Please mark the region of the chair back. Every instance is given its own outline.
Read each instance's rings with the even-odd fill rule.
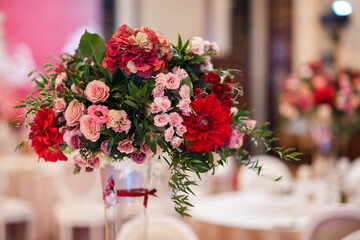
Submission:
[[[0,198],[5,195],[7,190],[8,184],[8,178],[7,173],[4,167],[2,165],[0,160]]]
[[[251,157],[254,161],[258,160],[259,164],[263,166],[259,176],[254,170],[249,169],[245,166],[241,166],[238,172],[237,177],[237,186],[239,190],[264,190],[272,192],[285,192],[290,191],[292,187],[293,179],[292,175],[290,171],[284,162],[280,159],[272,156],[266,155],[259,155]],[[278,181],[274,180],[280,177],[282,178]]]
[[[337,209],[332,211],[321,214],[314,218],[308,225],[304,233],[303,240],[337,240],[341,239],[350,233],[360,229],[360,211],[351,209]]]
[[[176,240],[199,240],[192,228],[183,221],[171,215],[163,214],[150,214],[148,221],[148,240],[169,240],[167,239]],[[142,219],[138,218],[126,223],[126,226],[124,226],[118,235],[116,240],[133,240],[137,239],[136,230],[139,226],[139,222]]]
[[[100,172],[97,168],[92,172],[85,172],[83,168],[79,174],[73,174],[74,166],[74,162],[71,157],[65,162],[57,162],[58,166],[55,166],[61,169],[60,170],[58,176],[54,178],[54,188],[56,193],[58,197],[61,202],[74,203],[83,203],[96,202],[102,200],[102,192],[100,176]]]

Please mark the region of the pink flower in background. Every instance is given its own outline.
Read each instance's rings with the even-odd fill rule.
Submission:
[[[90,156],[88,160],[88,166],[93,169],[98,169],[100,166],[100,158],[96,156]]]
[[[255,127],[257,122],[258,121],[249,119],[244,121],[246,126],[248,130],[248,131],[252,131]]]
[[[108,139],[107,141],[103,141],[101,144],[100,150],[104,153],[106,154],[110,154],[111,147],[108,151]]]
[[[64,115],[66,122],[67,126],[77,126],[79,123],[80,118],[85,114],[85,106],[81,101],[80,103],[77,99],[73,99],[69,104],[66,110]]]
[[[88,114],[94,119],[96,123],[101,124],[103,124],[107,122],[109,118],[108,113],[109,113],[109,109],[105,106],[101,105],[91,105],[88,109]]]
[[[76,165],[80,166],[78,167],[83,167],[87,165],[87,162],[85,157],[80,154],[76,155],[73,159],[75,161]]]
[[[65,85],[64,81],[67,81],[67,77],[66,73],[62,72],[61,74],[57,75],[57,76],[55,80],[55,89],[58,91],[64,91],[65,89]]]
[[[186,85],[182,85],[180,89],[179,93],[181,97],[181,98],[185,99],[189,99],[190,97],[190,90],[189,86]]]
[[[81,134],[79,130],[65,130],[63,137],[63,138],[67,145],[74,149],[79,149],[80,147],[81,141],[80,136]]]
[[[154,99],[154,103],[158,106],[160,107],[163,112],[167,112],[170,108],[171,107],[171,103],[168,97],[166,96],[164,97],[157,97]]]
[[[90,115],[83,115],[80,119],[80,130],[82,134],[83,134],[85,138],[93,142],[95,142],[99,139],[100,135],[101,125],[97,123],[96,122]]]
[[[110,90],[108,86],[105,83],[98,80],[94,80],[87,84],[85,91],[84,92],[84,93],[88,100],[92,102],[93,103],[101,102],[105,102],[109,96],[109,92]]]
[[[171,141],[173,137],[175,132],[173,127],[168,127],[170,128],[167,128],[164,132],[165,141],[169,142]]]
[[[61,98],[57,98],[54,102],[54,108],[55,112],[59,113],[65,111],[66,109],[66,104],[67,104],[65,100],[66,99]]]
[[[127,139],[120,141],[117,148],[120,152],[127,153],[132,153],[134,149],[133,148],[132,141],[128,139]]]
[[[144,163],[146,161],[147,157],[147,155],[145,153],[141,152],[134,152],[131,154],[131,158],[135,163],[140,164]]]
[[[204,53],[204,40],[200,37],[193,37],[191,41],[191,43],[189,47],[190,47],[190,51],[193,53],[197,55],[203,55]]]
[[[169,123],[170,119],[169,115],[167,114],[159,114],[161,115],[156,115],[154,118],[154,125],[157,127],[163,127],[167,125]]]
[[[174,137],[172,141],[171,142],[172,146],[175,148],[179,147],[183,142],[183,139],[182,139],[178,137]]]
[[[166,74],[166,76],[165,85],[167,89],[177,90],[180,86],[180,83],[181,81],[178,76],[172,73],[170,73]]]
[[[175,112],[173,112],[169,114],[170,120],[170,126],[176,127],[180,126],[183,121],[182,117],[177,113]]]
[[[177,136],[178,134],[181,138],[186,131],[186,127],[183,125],[179,125],[176,129]]]

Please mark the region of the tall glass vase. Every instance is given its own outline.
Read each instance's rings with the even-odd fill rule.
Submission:
[[[141,164],[136,163],[127,157],[118,162],[104,161],[101,168],[101,178],[104,197],[105,211],[105,240],[126,240],[130,239],[135,240],[147,240],[147,228],[148,220],[146,210],[148,195],[155,195],[155,189],[150,190],[151,182],[151,160]]]

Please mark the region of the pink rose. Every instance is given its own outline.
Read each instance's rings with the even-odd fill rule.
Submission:
[[[188,75],[186,71],[185,70],[178,67],[174,67],[172,70],[173,73],[177,75],[180,80],[182,80],[186,78],[187,76],[188,78]]]
[[[176,127],[180,126],[183,121],[183,119],[178,113],[174,112],[173,112],[169,114],[170,120],[170,126]]]
[[[178,137],[174,137],[172,141],[171,142],[172,146],[175,148],[179,147],[183,142],[183,139],[182,139]]]
[[[182,115],[185,116],[190,116],[190,115],[192,111],[190,107],[187,108],[182,110]]]
[[[210,46],[210,49],[214,51],[215,53],[215,54],[219,52],[220,49],[219,48],[218,44],[216,42],[212,42]]]
[[[163,127],[167,125],[169,123],[170,119],[169,115],[167,114],[159,114],[161,115],[156,115],[154,118],[154,125],[158,127]]]
[[[108,151],[108,141],[108,140],[101,143],[101,147],[100,148],[102,152],[106,154],[110,154],[111,147]]]
[[[230,137],[225,143],[230,148],[240,149],[243,143],[243,134],[239,131],[235,129],[232,129]]]
[[[87,162],[85,157],[80,154],[76,155],[73,159],[74,160],[76,165],[80,167],[83,167],[87,165]]]
[[[187,130],[185,126],[183,125],[179,125],[176,129],[176,131],[177,135],[182,136],[183,136],[184,133],[188,131]]]
[[[83,91],[80,89],[74,84],[72,84],[71,89],[73,92],[77,93],[81,96],[83,96]]]
[[[64,98],[57,98],[56,100],[55,98],[54,105],[55,112],[59,113],[65,111],[66,109],[66,104],[67,104]]]
[[[157,104],[153,102],[153,104],[152,102],[150,106],[151,110],[152,115],[153,114],[157,113],[161,111],[161,108]]]
[[[153,91],[153,96],[156,97],[163,97],[165,92],[164,93],[164,88],[159,87],[155,87]]]
[[[170,127],[164,131],[164,136],[166,141],[169,142],[171,141],[173,137],[175,132],[173,127]]]
[[[88,160],[88,166],[93,169],[98,169],[100,166],[100,159],[99,157],[91,156],[90,156]]]
[[[140,164],[144,163],[146,161],[147,155],[145,153],[141,152],[133,152],[131,156],[131,158],[135,163]]]
[[[81,142],[80,138],[80,134],[82,134],[77,130],[66,130],[63,136],[63,140],[65,141],[67,145],[74,149],[79,149],[80,147]]]
[[[167,96],[163,97],[157,97],[154,99],[154,103],[160,107],[163,112],[167,112],[170,108],[171,107],[171,103]]]
[[[99,139],[100,135],[99,131],[101,130],[101,125],[97,123],[96,122],[90,115],[83,115],[80,119],[80,130],[82,134],[83,134],[85,138],[93,142],[95,142]]]
[[[131,153],[133,152],[133,148],[132,141],[128,139],[127,139],[120,141],[117,148],[120,152],[127,153]]]
[[[244,121],[246,126],[248,130],[248,131],[252,131],[255,127],[257,122],[258,121],[249,119]]]
[[[112,128],[115,132],[124,131],[119,128],[121,128],[121,124],[128,124],[127,119],[127,113],[123,110],[115,110],[111,109],[108,113],[108,119],[106,123],[106,127],[108,128]]]
[[[125,131],[127,134],[130,129],[131,127],[131,121],[129,119],[125,119],[121,121],[120,124],[120,132],[123,131]]]
[[[75,99],[74,98],[69,104],[64,114],[67,126],[75,126],[79,124],[79,120],[85,113],[85,108],[84,104]]]
[[[179,108],[182,110],[188,109],[191,102],[191,100],[189,99],[183,99],[181,100],[180,100],[177,106]]]
[[[178,76],[172,73],[168,73],[167,75],[166,73],[165,85],[167,89],[170,89],[175,90],[179,88],[180,87],[180,83],[181,81],[178,77]]]
[[[189,99],[190,97],[190,90],[189,86],[186,85],[182,85],[180,89],[179,93],[181,97],[181,98],[185,99]]]
[[[144,142],[143,142],[141,146],[140,151],[148,155],[152,154],[152,151],[148,145]]]
[[[200,70],[213,71],[213,65],[210,60],[211,60],[210,56],[205,56],[203,62],[200,66]]]
[[[108,115],[109,111],[107,107],[106,106],[98,105],[93,105],[88,108],[88,114],[94,119],[96,123],[101,124],[103,124],[107,122],[109,118]]]
[[[67,77],[66,73],[62,72],[61,74],[57,75],[56,79],[55,80],[55,89],[58,91],[64,91],[65,89],[65,85],[64,81],[68,80],[67,79]]]
[[[163,89],[164,89],[165,85],[166,87],[166,81],[167,77],[164,73],[160,73],[156,75],[155,84],[156,82],[156,87]]]
[[[197,55],[203,55],[204,53],[204,42],[202,38],[200,37],[193,37],[193,39],[191,41],[190,48],[192,53],[196,54]]]
[[[102,82],[97,80],[93,80],[87,85],[85,90],[84,93],[88,100],[92,102],[93,103],[101,102],[105,102],[109,96],[109,88],[106,84]]]

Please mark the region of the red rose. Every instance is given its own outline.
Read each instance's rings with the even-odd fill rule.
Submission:
[[[210,72],[206,74],[205,79],[206,82],[214,84],[219,83],[220,83],[221,79],[219,75],[213,72]]]
[[[224,106],[228,109],[229,109],[233,106],[233,102],[231,98],[231,96],[232,95],[228,94],[227,95],[226,94],[222,100],[222,102],[223,106]]]
[[[334,87],[330,86],[325,86],[325,87],[318,89],[314,92],[314,102],[317,104],[328,104],[332,106],[334,105],[335,99],[335,91]]]
[[[206,96],[206,92],[202,89],[200,88],[196,88],[194,89],[193,90],[193,95],[196,97],[202,97]]]
[[[31,132],[29,137],[32,141],[32,145],[31,145],[39,156],[39,158],[43,158],[46,161],[56,162],[58,160],[67,160],[67,157],[59,150],[60,146],[55,144],[63,143],[63,135],[59,133],[58,128],[54,126],[56,122],[53,110],[51,109],[47,110],[44,106],[41,110],[38,111],[34,119],[34,123],[31,127]],[[53,147],[57,151],[50,150],[49,147]]]
[[[222,106],[220,100],[217,99],[213,93],[205,98],[198,98],[191,102],[191,106],[194,111],[188,116],[183,116],[184,120],[183,125],[186,127],[187,131],[183,136],[190,146],[186,146],[187,149],[193,152],[203,152],[201,151],[209,152],[224,146],[225,141],[230,137],[231,130],[232,130],[230,125],[233,120],[230,115],[230,111],[226,109],[226,107]]]
[[[228,89],[228,86],[224,84],[217,84],[219,83],[212,85],[212,88],[216,96],[220,99],[222,99],[223,98],[225,94]]]
[[[119,67],[123,68],[126,74],[130,75],[133,73],[137,73],[140,77],[149,78],[153,71],[160,71],[166,68],[170,59],[172,53],[170,44],[166,40],[159,31],[156,33],[147,27],[143,27],[140,29],[133,29],[124,24],[113,35],[111,39],[107,42],[105,56],[103,60],[102,65],[110,71],[113,72]]]

